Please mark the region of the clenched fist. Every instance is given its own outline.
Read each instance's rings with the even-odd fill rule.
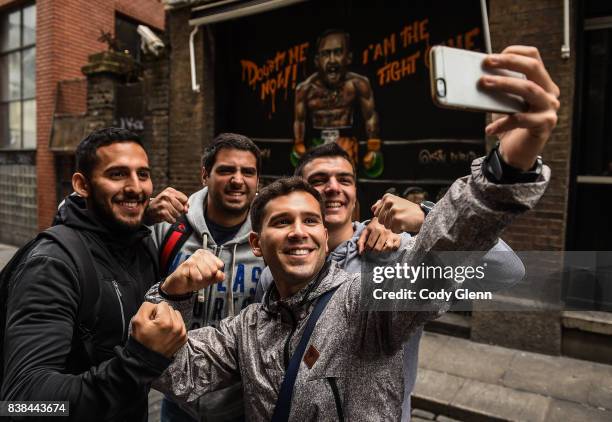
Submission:
[[[171,274],[166,279],[160,288],[168,295],[181,295],[202,289],[216,283],[223,281],[225,276],[223,271],[224,263],[217,257],[209,251],[203,249],[199,249],[185,261]]]
[[[165,302],[154,304],[145,301],[141,306],[136,315],[132,319],[132,335],[136,340],[149,349],[170,358],[174,355],[187,340],[187,332],[180,312],[176,311]]]
[[[401,240],[399,236],[386,228],[378,222],[378,218],[374,217],[362,232],[357,242],[359,255],[366,251],[382,253],[398,250]]]
[[[164,221],[173,224],[179,216],[188,211],[188,198],[185,194],[170,187],[168,187],[155,197],[151,199],[148,207],[145,212],[145,224],[150,225],[162,222]]]
[[[383,225],[388,229],[396,233],[406,232],[415,233],[419,231],[424,221],[425,216],[419,205],[395,195],[390,194],[386,194],[372,206],[372,211],[378,219],[379,223]]]

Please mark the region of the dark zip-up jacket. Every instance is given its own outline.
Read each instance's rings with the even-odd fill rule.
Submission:
[[[140,306],[148,288],[158,280],[157,262],[148,228],[143,227],[136,232],[123,236],[111,231],[97,220],[95,215],[86,209],[83,198],[71,196],[61,208],[54,222],[70,226],[83,234],[90,249],[98,275],[99,294],[95,323],[92,331],[95,354],[94,363],[90,361],[79,338],[76,326],[81,297],[81,286],[92,286],[89,280],[78,280],[76,265],[58,244],[50,240],[42,240],[27,254],[10,281],[7,308],[7,323],[3,349],[5,369],[1,395],[2,400],[19,401],[69,401],[70,420],[146,421],[147,416],[149,383],[163,372],[170,360],[147,349],[132,338],[128,339],[129,322]]]

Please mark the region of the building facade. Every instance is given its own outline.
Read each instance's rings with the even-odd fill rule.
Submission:
[[[20,245],[30,238],[38,231],[50,225],[58,203],[57,176],[64,162],[49,149],[54,113],[58,106],[58,82],[75,80],[72,85],[81,85],[80,89],[72,90],[73,96],[65,96],[62,108],[79,110],[85,108],[86,96],[81,69],[87,62],[89,55],[106,50],[108,46],[100,39],[103,31],[118,38],[124,34],[128,45],[135,36],[135,25],[141,23],[163,31],[165,18],[163,5],[155,0],[104,0],[96,2],[93,8],[91,2],[83,0],[54,1],[50,0],[27,1],[15,0],[0,0],[0,196],[0,218],[3,223],[0,242]],[[129,45],[131,51],[137,52],[137,48]]]

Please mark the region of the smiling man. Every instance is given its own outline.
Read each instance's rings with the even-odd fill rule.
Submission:
[[[254,256],[247,239],[251,230],[251,223],[248,215],[251,203],[257,192],[261,159],[259,148],[247,136],[231,133],[222,133],[215,138],[202,157],[202,181],[205,187],[188,198],[170,187],[153,199],[148,214],[157,215],[151,218],[166,220],[154,226],[154,238],[159,249],[162,276],[170,273],[199,249],[203,248],[210,251],[225,263],[226,282],[208,287],[200,293],[200,300],[195,301],[190,317],[191,322],[188,328],[193,329],[209,325],[217,326],[221,319],[234,315],[253,301],[257,284],[264,265],[262,258]],[[201,416],[217,421],[241,420],[243,413],[240,383],[202,399],[197,412]],[[170,400],[164,399],[161,411],[161,421],[191,421],[197,416],[192,408],[191,416]],[[188,234],[182,236],[182,243],[173,241],[173,237],[186,230]]]
[[[147,348],[139,341],[128,337],[128,325],[131,317],[136,314],[149,287],[159,279],[155,250],[148,228],[142,224],[143,215],[153,189],[147,155],[138,136],[124,129],[108,128],[93,132],[80,143],[76,152],[77,169],[72,178],[73,189],[79,194],[68,197],[58,212],[55,229],[72,232],[73,240],[64,244],[57,239],[43,236],[16,258],[8,285],[3,355],[5,373],[2,379],[2,400],[19,401],[69,401],[69,420],[147,421],[147,394],[150,382],[165,369],[173,352],[159,347],[158,338],[149,339]]]
[[[328,231],[329,260],[337,262],[339,267],[350,273],[360,273],[364,262],[391,262],[395,259],[400,259],[402,252],[398,249],[401,243],[406,245],[411,236],[408,232],[415,233],[419,231],[425,217],[423,210],[417,205],[409,201],[394,197],[397,202],[394,225],[391,225],[400,236],[390,237],[383,233],[378,234],[380,223],[352,222],[351,215],[357,199],[356,178],[355,171],[346,152],[336,144],[330,143],[318,147],[307,152],[300,161],[295,174],[304,178],[321,194],[325,205],[324,224]],[[494,281],[496,286],[489,282],[488,288],[505,288],[522,279],[524,275],[524,265],[501,238],[483,259],[487,266],[487,280]],[[404,346],[404,398],[402,406],[402,421],[410,421],[411,407],[411,394],[414,388],[418,366],[418,353],[422,330],[421,326]],[[275,283],[269,267],[262,272],[257,293],[258,302],[263,296],[264,292]],[[376,227],[366,240],[364,234],[371,230],[372,225]],[[386,251],[391,254],[379,254]]]

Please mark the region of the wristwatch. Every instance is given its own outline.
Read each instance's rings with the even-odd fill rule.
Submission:
[[[430,201],[423,201],[419,204],[421,209],[424,212],[425,216],[426,217],[436,204],[434,202]]]
[[[512,166],[504,162],[499,152],[499,141],[483,161],[482,166],[483,173],[488,180],[493,183],[498,184],[531,183],[536,181],[542,173],[542,169],[543,165],[542,158],[538,156],[534,165],[529,171],[523,171]]]

